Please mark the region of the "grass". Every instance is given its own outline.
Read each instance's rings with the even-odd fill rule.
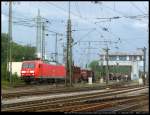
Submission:
[[[24,85],[25,83],[19,78],[14,77],[13,82],[13,84],[10,84],[10,81],[2,79],[1,81],[1,85],[2,89],[6,89],[13,88],[19,85],[20,87],[20,85]]]
[[[1,80],[1,85],[2,89],[8,89],[10,87],[10,83],[9,82],[5,80]]]

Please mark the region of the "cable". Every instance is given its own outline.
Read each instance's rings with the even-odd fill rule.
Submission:
[[[74,45],[77,44],[79,42],[83,39],[86,37],[84,36],[86,36],[95,30],[95,28],[91,30],[79,39],[78,41],[74,42],[73,46]]]
[[[37,26],[31,25],[21,24],[13,22],[15,24],[23,26],[31,27],[35,27]]]
[[[140,15],[132,16],[128,16],[125,14],[119,11],[115,10],[114,11],[111,7],[105,6],[107,5],[102,4],[103,6],[109,9],[110,9],[115,12],[122,15],[124,18],[135,19],[132,17],[142,16]],[[144,15],[148,15],[146,14],[144,13]]]
[[[81,17],[73,12],[71,10],[70,12],[71,14],[78,17],[83,20],[89,22],[93,24],[95,22],[90,22],[87,18],[83,18],[83,16]],[[48,2],[49,5],[52,5],[58,8],[59,9],[60,9],[66,12],[67,13],[69,12],[67,11],[63,8],[59,7],[56,5],[52,3],[50,3]]]
[[[130,4],[143,14],[146,14],[132,2],[130,2]]]
[[[64,36],[64,34],[60,33],[50,30],[46,29],[46,31],[56,34],[61,35],[59,36]]]
[[[17,19],[24,21],[31,21],[35,20],[31,18],[32,19],[26,18],[27,19],[23,18],[14,16],[12,16],[12,18]],[[9,15],[3,12],[2,14],[8,17],[9,17]]]
[[[56,5],[56,4],[48,2],[49,5],[52,5],[59,9],[60,9],[66,12],[67,14],[68,12],[69,11],[65,11],[67,10],[61,7]],[[77,16],[81,18],[81,17],[74,13],[74,12],[71,11],[69,12],[73,14],[71,15]]]
[[[145,9],[146,11],[147,9],[147,8],[143,2],[143,5]]]
[[[114,3],[114,12],[116,8],[115,2]]]
[[[76,9],[80,17],[82,17],[79,9],[78,4],[79,3],[75,2]]]

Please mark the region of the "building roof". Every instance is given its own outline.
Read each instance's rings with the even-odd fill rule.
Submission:
[[[109,52],[109,55],[136,55],[134,56],[138,55],[141,55],[142,57],[143,53],[144,52],[139,51],[137,52]],[[105,55],[105,53],[100,54],[103,55]]]

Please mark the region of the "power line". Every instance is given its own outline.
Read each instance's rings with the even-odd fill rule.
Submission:
[[[22,26],[31,27],[35,27],[37,26],[33,24],[33,25],[27,23],[23,23],[15,22],[13,21],[14,24]]]
[[[45,30],[51,33],[57,34],[61,36],[64,36],[64,34],[57,32],[47,29]]]
[[[147,6],[145,6],[144,2],[143,5],[145,9],[146,10],[147,10]]]
[[[52,5],[59,9],[60,9],[67,13],[67,10],[53,3],[48,2],[49,5]],[[80,16],[71,11],[70,12],[71,14],[75,16],[77,16],[81,18]]]
[[[71,12],[73,15],[77,16],[82,19],[84,19],[84,20],[93,24],[95,22],[92,22],[86,19],[75,14]],[[55,5],[55,7],[56,7],[66,12],[66,10]],[[117,19],[122,17],[113,17],[113,19]],[[101,28],[105,28],[103,27],[101,26]],[[52,4],[52,3],[51,2],[51,4]],[[54,5],[54,4],[53,3],[53,5]]]
[[[82,17],[81,14],[79,7],[77,2],[75,2],[76,9],[80,17]]]
[[[76,42],[75,41],[73,45],[77,44],[79,42],[83,39],[86,38],[84,37],[91,33],[96,29],[94,28],[91,30],[83,36],[78,40]]]
[[[143,14],[146,14],[132,2],[130,2],[130,4]]]
[[[121,14],[124,18],[135,19],[133,17],[143,16],[146,17],[147,13],[146,15],[143,11],[142,14],[144,15],[140,15],[128,16],[122,12],[121,12],[117,10],[113,10],[113,8],[107,6],[103,4],[102,4],[104,7],[109,9],[119,14]]]
[[[33,18],[25,18],[14,16],[12,16],[12,18],[24,21],[33,21]],[[2,12],[2,14],[8,17],[10,16],[6,13]]]
[[[83,17],[82,15],[82,17],[74,13],[75,12],[70,11],[71,14],[80,18],[80,19],[84,19],[82,20],[89,22],[93,24],[95,22],[91,22],[87,20],[89,19]],[[52,3],[50,3],[48,2],[49,5],[52,5],[58,8],[59,9],[60,9],[67,13],[66,9],[63,8],[56,5]]]

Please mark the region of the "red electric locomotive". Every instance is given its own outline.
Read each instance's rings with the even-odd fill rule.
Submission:
[[[32,61],[24,61],[22,65],[21,71],[21,75],[23,80],[28,83],[35,80],[40,80],[38,81],[45,79],[49,80],[52,79],[65,79],[66,75],[66,73],[65,66],[61,65],[56,65],[50,64],[40,60],[34,60]]]

